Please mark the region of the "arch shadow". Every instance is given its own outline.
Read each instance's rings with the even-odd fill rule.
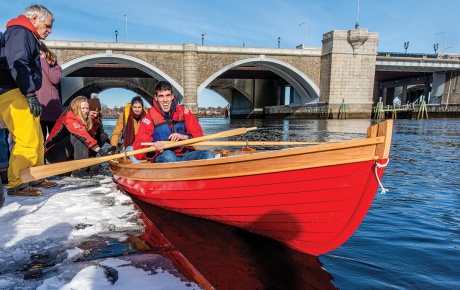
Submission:
[[[206,88],[216,79],[225,72],[239,66],[251,66],[265,68],[277,74],[293,87],[301,97],[319,99],[319,94],[320,94],[318,86],[307,76],[302,72],[288,63],[274,59],[268,58],[261,56],[260,57],[247,59],[238,61],[224,67],[213,74],[200,85],[197,90],[197,94],[199,94]],[[235,87],[237,89],[241,92],[241,90]]]

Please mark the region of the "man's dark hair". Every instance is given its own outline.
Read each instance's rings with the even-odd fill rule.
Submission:
[[[155,86],[154,90],[156,95],[158,91],[169,90],[172,92],[173,92],[172,86],[169,82],[165,81],[159,81]]]

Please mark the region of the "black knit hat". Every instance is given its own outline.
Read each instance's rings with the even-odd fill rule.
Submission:
[[[98,94],[92,92],[91,97],[88,102],[89,104],[89,110],[91,111],[95,111],[100,112],[101,110],[101,105],[100,101],[98,97]]]

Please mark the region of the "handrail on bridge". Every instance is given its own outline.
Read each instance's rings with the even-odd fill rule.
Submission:
[[[417,58],[422,58],[443,59],[460,59],[460,54],[444,53],[429,54],[421,53],[411,53],[391,52],[377,52],[377,56],[390,57],[396,57]]]

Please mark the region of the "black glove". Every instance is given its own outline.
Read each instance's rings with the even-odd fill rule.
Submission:
[[[110,153],[102,149],[100,149],[97,153],[98,155],[102,157],[103,156],[108,156],[109,154]]]
[[[35,117],[39,117],[42,113],[42,107],[37,98],[36,95],[31,96],[27,97],[26,97],[30,110],[31,114]]]
[[[109,155],[110,154],[114,154],[116,152],[117,148],[116,146],[111,146],[109,150],[107,151]]]

